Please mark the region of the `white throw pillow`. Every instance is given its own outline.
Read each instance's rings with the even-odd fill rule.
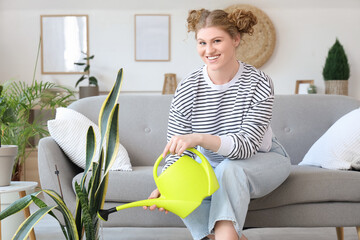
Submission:
[[[342,117],[331,126],[325,133],[325,134],[316,141],[307,153],[302,161],[298,165],[312,165],[330,169],[348,170],[352,167],[356,169],[360,169],[360,108],[350,112]]]
[[[85,116],[74,110],[66,108],[57,108],[56,113],[56,119],[48,121],[48,126],[49,132],[56,142],[73,163],[82,168],[85,169],[86,145],[86,137],[88,129],[91,125],[94,129],[94,130],[98,147],[101,140],[99,127]],[[115,161],[110,170],[132,171],[132,168],[128,154],[125,148],[120,144],[119,150]],[[99,151],[97,149],[96,156],[99,155]],[[98,161],[98,156],[94,159]]]

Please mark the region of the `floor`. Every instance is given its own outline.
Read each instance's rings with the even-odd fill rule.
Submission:
[[[153,240],[191,240],[190,233],[184,228],[108,228],[100,229],[101,235],[100,240],[138,240],[142,239]],[[245,230],[244,233],[249,240],[326,240],[337,240],[335,228],[279,228],[277,229],[253,229]],[[38,240],[50,240],[48,239],[58,240],[65,239],[62,234],[57,222],[51,216],[47,216],[39,222],[35,228],[36,238]],[[345,228],[345,240],[358,240],[355,228]]]

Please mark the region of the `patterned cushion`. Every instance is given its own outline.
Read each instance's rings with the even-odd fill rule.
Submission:
[[[88,129],[91,125],[94,129],[98,147],[101,139],[99,127],[85,116],[74,110],[66,108],[58,108],[56,111],[56,119],[48,121],[48,127],[50,134],[56,142],[73,163],[84,169],[85,167],[86,145],[86,137]],[[128,154],[125,148],[120,144],[119,150],[115,161],[110,170],[132,171],[132,168]],[[96,156],[99,156],[99,147],[96,152]],[[95,157],[96,161],[99,157]]]

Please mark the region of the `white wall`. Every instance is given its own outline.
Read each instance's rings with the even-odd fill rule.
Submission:
[[[0,0],[0,83],[11,79],[31,82],[32,78],[40,32],[40,14],[89,14],[90,53],[95,54],[95,58],[92,62],[92,74],[98,77],[100,81],[100,90],[105,91],[109,90],[113,83],[119,68],[123,67],[125,72],[123,88],[123,92],[141,91],[152,92],[161,92],[165,73],[176,73],[179,80],[183,78],[191,71],[198,68],[202,63],[196,52],[194,37],[186,32],[186,19],[188,10],[204,7],[210,9],[225,8],[233,4],[246,3],[256,6],[268,14],[276,29],[277,41],[275,50],[271,58],[261,69],[267,73],[273,78],[276,94],[290,94],[294,92],[296,80],[314,79],[320,93],[324,93],[324,84],[322,78],[322,70],[328,50],[334,44],[336,36],[343,45],[347,54],[351,69],[351,76],[349,80],[349,95],[360,99],[360,0],[319,0],[315,1],[307,0],[298,1],[292,0],[255,0],[251,1],[217,0],[184,0],[180,1],[160,0],[135,0],[131,1],[115,0],[80,0],[74,1],[66,0],[60,1],[36,0]],[[171,14],[171,62],[135,62],[134,57],[134,14],[140,13],[162,13]],[[36,73],[37,80],[46,80],[73,87],[79,75],[41,75],[40,64]]]

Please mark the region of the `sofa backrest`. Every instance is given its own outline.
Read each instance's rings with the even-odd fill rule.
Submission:
[[[327,131],[329,127],[335,123],[340,117],[353,110],[360,107],[360,101],[349,97],[337,95],[331,95],[312,94],[308,95],[276,95],[273,110],[272,128],[276,136],[285,148],[290,156],[292,164],[297,164],[302,161],[303,158],[312,145]]]
[[[140,95],[134,94],[120,94],[119,101],[119,133],[120,143],[124,146],[128,153],[133,166],[152,166],[155,162],[162,152],[166,144],[166,140],[168,116],[170,106],[173,95],[148,95],[144,94]],[[81,99],[71,104],[69,107],[81,113],[86,116],[95,123],[98,123],[98,117],[102,104],[107,96],[98,96]]]
[[[313,143],[337,120],[342,116],[354,109],[360,107],[360,102],[354,99],[347,97],[335,95],[323,95],[315,94],[313,95],[276,95],[274,104],[272,125],[273,131],[279,140],[283,145],[291,157],[292,164],[296,164],[300,162]],[[119,103],[120,103],[119,114],[120,142],[127,150],[133,166],[151,166],[162,152],[166,142],[166,137],[169,107],[172,99],[172,95],[120,94]],[[69,107],[83,114],[96,123],[98,123],[98,115],[102,104],[107,96],[99,96],[95,97],[85,98],[71,104]]]

